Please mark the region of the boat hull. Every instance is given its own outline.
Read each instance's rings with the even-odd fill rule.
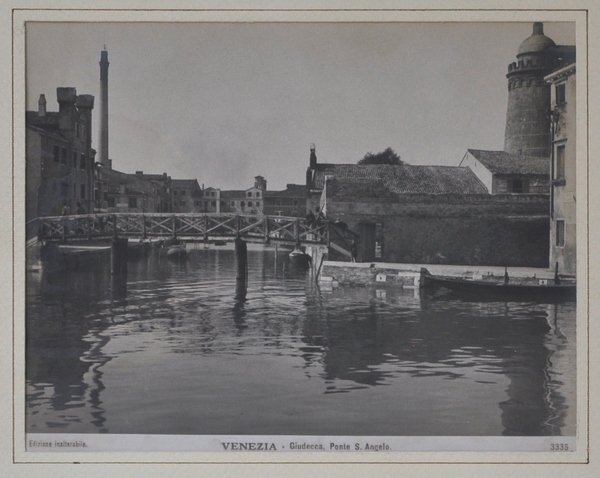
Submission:
[[[174,245],[167,248],[167,258],[171,259],[172,260],[184,260],[187,256],[187,251],[184,245]]]
[[[308,267],[311,261],[311,257],[306,253],[293,251],[288,256],[291,264],[297,267]]]
[[[469,298],[482,298],[486,297],[505,298],[528,299],[571,300],[576,300],[576,285],[572,283],[539,285],[540,284],[513,283],[500,281],[470,280],[459,278],[432,275],[425,269],[421,269],[420,289],[428,290],[445,289],[458,296],[465,296]]]

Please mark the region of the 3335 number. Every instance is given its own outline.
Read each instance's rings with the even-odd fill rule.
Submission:
[[[569,451],[569,445],[566,443],[551,443],[550,446],[550,450],[553,451]]]

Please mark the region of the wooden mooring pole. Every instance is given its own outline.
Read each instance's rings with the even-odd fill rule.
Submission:
[[[242,281],[247,282],[247,244],[239,236],[234,240],[235,248],[235,254],[236,258],[237,270],[236,281]]]
[[[111,275],[127,275],[127,263],[128,243],[128,239],[126,238],[113,237],[111,247]]]

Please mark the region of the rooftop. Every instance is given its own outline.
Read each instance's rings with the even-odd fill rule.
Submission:
[[[265,197],[306,197],[306,185],[291,184],[287,184],[286,188],[285,190],[273,191],[268,190],[264,192]]]
[[[391,194],[487,194],[486,188],[470,169],[465,167],[445,166],[395,165],[368,165],[346,164],[317,164],[314,186],[322,190],[326,175],[337,179],[355,182],[366,181],[374,185],[373,187],[384,186]],[[364,185],[361,191],[368,186]]]
[[[487,168],[491,172],[497,174],[512,174],[535,175],[548,175],[550,166],[549,158],[511,154],[504,151],[497,151],[468,149],[468,152]]]

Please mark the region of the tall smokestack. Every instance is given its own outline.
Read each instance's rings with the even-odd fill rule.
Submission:
[[[108,53],[105,45],[104,48],[101,52],[100,64],[100,124],[99,141],[98,145],[99,161],[103,167],[110,168],[109,155],[109,139],[108,116],[108,70],[109,64],[108,57]]]
[[[310,143],[310,158],[309,160],[310,168],[312,168],[316,167],[317,160],[316,151],[316,147],[314,143]]]

